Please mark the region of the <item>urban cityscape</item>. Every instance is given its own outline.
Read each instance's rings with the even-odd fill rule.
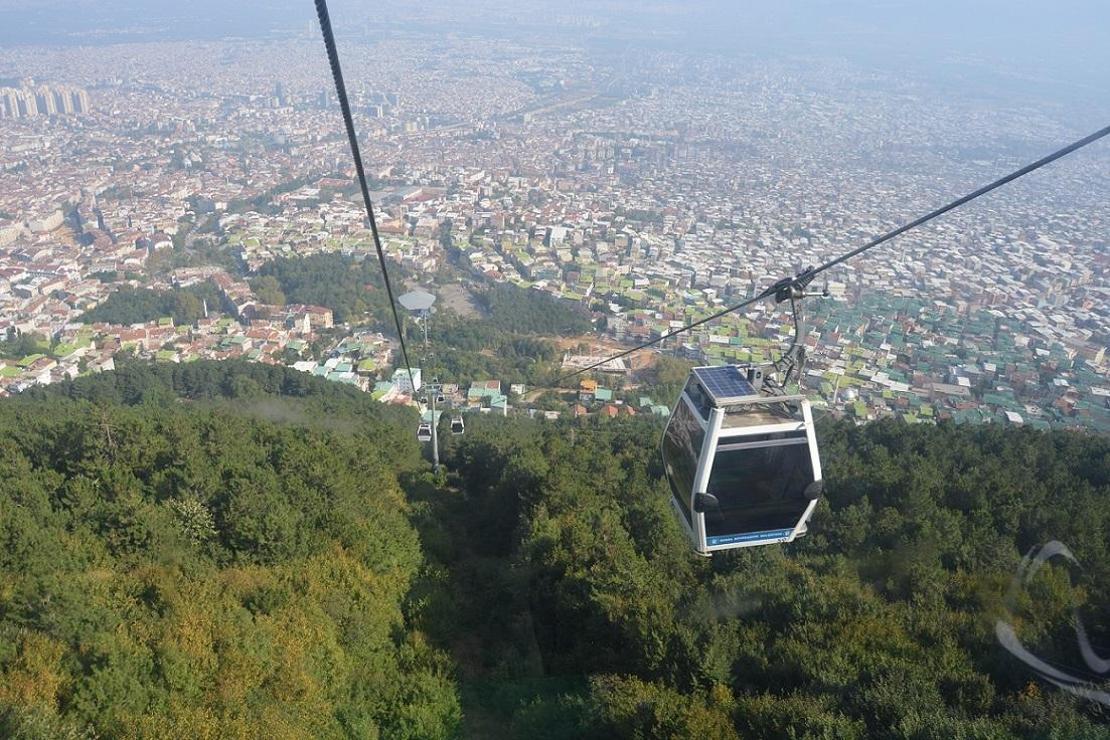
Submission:
[[[458,292],[463,312],[474,310],[469,294],[499,283],[546,294],[587,314],[597,330],[562,348],[566,371],[691,323],[886,231],[1083,133],[1067,105],[1031,109],[869,69],[846,61],[696,55],[665,50],[627,55],[560,43],[472,40],[458,34],[433,45],[405,37],[350,44],[345,64],[386,255],[418,285]],[[336,318],[331,307],[276,301],[252,288],[271,262],[336,252],[363,261],[373,248],[321,46],[311,26],[287,39],[162,42],[0,49],[0,256],[0,331],[16,349],[0,361],[0,392],[9,393],[115,367],[120,351],[165,362],[228,358],[287,365],[361,388],[386,402],[415,403],[410,388],[398,386],[396,340],[380,312]],[[802,386],[827,412],[861,421],[895,415],[911,422],[958,421],[1110,430],[1109,151],[1098,145],[837,269],[816,285],[828,297],[806,300],[802,341],[809,351]],[[603,367],[597,393],[572,382],[546,414],[666,413],[672,399],[654,398],[641,372],[658,352],[699,364],[771,361],[789,344],[793,330],[788,307],[768,302],[696,329],[646,353]],[[166,313],[132,325],[95,320],[95,310],[120,290],[162,292],[200,287],[214,291],[183,324]],[[482,378],[458,391],[459,407],[536,414],[525,377]]]
[[[259,4],[213,0],[0,0],[0,739],[375,738],[418,740],[1110,738],[1110,14],[1110,4],[1088,0],[777,0],[273,0]]]

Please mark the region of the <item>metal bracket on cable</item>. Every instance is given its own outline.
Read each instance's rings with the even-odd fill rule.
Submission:
[[[817,273],[815,266],[809,266],[792,277],[783,278],[774,284],[768,291],[768,295],[773,295],[777,304],[789,300],[810,297],[815,294],[808,294],[804,291],[815,278]],[[827,289],[820,295],[827,296]]]
[[[806,348],[803,342],[803,336],[805,332],[805,323],[801,316],[798,301],[808,297],[829,297],[827,284],[821,293],[807,293],[806,290],[819,273],[816,267],[809,266],[792,277],[783,278],[769,288],[767,294],[775,299],[776,303],[790,301],[794,320],[795,333],[791,346],[775,364],[776,369],[782,370],[782,364],[786,365],[782,386],[789,382],[792,373],[801,382],[806,356]]]

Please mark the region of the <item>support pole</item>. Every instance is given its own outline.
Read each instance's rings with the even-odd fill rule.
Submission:
[[[434,384],[431,388],[431,399],[432,421],[431,429],[433,452],[433,468],[437,474],[439,470],[438,436],[438,422],[436,412],[436,396],[438,393],[438,384]]]

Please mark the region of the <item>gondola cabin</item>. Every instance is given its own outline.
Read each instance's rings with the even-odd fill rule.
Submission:
[[[453,435],[462,435],[465,430],[465,426],[463,418],[460,416],[452,417],[451,424],[451,431]]]
[[[418,426],[417,435],[418,441],[425,443],[432,441],[432,427],[430,422],[421,422]]]
[[[671,487],[673,507],[698,553],[706,555],[725,549],[789,542],[802,535],[824,487],[809,401],[802,395],[769,395],[761,392],[760,369],[729,365],[694,368],[674,408],[663,436],[661,450],[665,471]]]

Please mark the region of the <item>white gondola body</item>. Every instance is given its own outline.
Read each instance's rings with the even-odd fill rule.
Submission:
[[[672,506],[697,551],[705,556],[720,550],[789,542],[804,534],[824,484],[809,402],[803,395],[762,395],[746,378],[746,368],[735,366],[694,368],[670,417],[662,442],[663,463],[672,491]]]

